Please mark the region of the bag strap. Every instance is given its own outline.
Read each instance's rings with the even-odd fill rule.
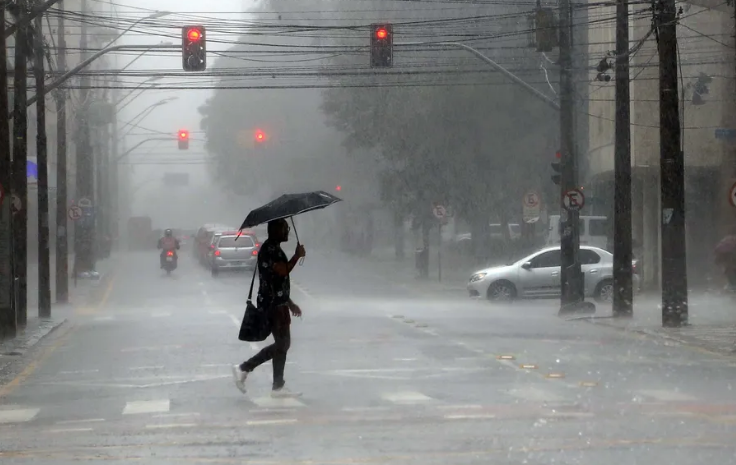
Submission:
[[[247,301],[250,302],[252,301],[252,296],[254,284],[256,273],[257,273],[259,268],[260,257],[258,254],[256,266],[253,273],[252,279],[248,296]]]

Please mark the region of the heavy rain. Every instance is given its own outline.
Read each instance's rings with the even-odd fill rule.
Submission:
[[[92,463],[301,465],[660,464],[736,463],[736,144],[736,11],[732,0],[655,1],[529,0],[14,0],[0,2],[3,13],[0,80],[0,110],[9,116],[0,130],[0,462],[7,465]]]

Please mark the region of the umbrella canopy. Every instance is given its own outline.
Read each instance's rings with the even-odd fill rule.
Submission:
[[[269,203],[251,211],[242,224],[240,230],[249,228],[275,220],[292,217],[299,214],[311,211],[325,208],[342,200],[342,199],[323,191],[316,191],[307,193],[287,194],[283,195]]]

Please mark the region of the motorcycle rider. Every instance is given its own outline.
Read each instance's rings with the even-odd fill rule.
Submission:
[[[163,270],[165,260],[166,252],[171,251],[180,250],[180,244],[178,239],[174,237],[172,229],[165,229],[164,236],[159,239],[158,244],[158,249],[162,249],[160,256],[160,266]]]

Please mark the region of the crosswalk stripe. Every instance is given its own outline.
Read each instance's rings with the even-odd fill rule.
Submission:
[[[264,408],[305,407],[305,404],[294,398],[281,398],[263,397],[251,399],[253,402],[260,407]]]
[[[533,387],[520,387],[522,388],[511,389],[508,393],[513,396],[525,400],[537,402],[558,402],[563,400],[563,398],[547,390]]]
[[[24,408],[22,409],[16,409],[0,410],[0,424],[11,423],[16,423],[27,422],[33,420],[39,412],[41,410],[38,408]]]
[[[387,394],[383,394],[382,398],[390,402],[397,404],[410,404],[425,403],[433,400],[429,397],[421,393],[417,392],[405,391],[407,392],[399,392]]]
[[[135,401],[127,402],[122,415],[134,414],[157,413],[161,413],[168,412],[170,408],[170,402],[169,398],[164,400],[142,401]]]
[[[659,390],[638,390],[637,393],[643,396],[666,402],[689,401],[694,401],[698,398],[679,392],[675,391]]]

